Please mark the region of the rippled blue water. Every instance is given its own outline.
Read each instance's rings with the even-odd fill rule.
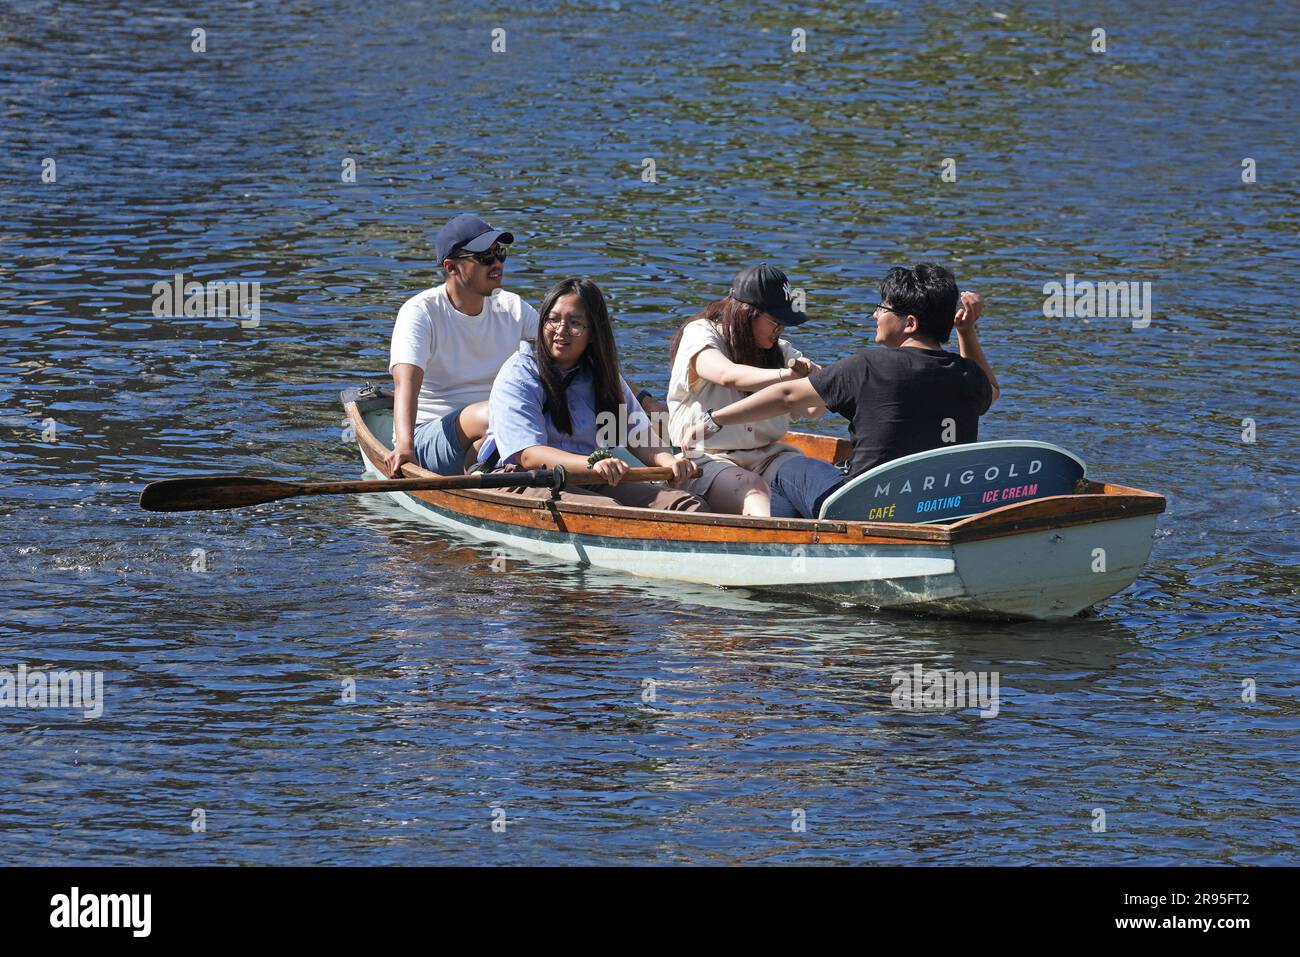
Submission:
[[[0,12],[0,585],[0,667],[102,670],[105,713],[0,708],[0,822],[13,860],[42,863],[663,863],[1295,863],[1297,858],[1297,367],[1292,303],[1299,259],[1295,121],[1300,15],[1293,4],[820,5],[545,3],[522,7],[300,2],[288,4],[16,4]],[[839,357],[869,336],[863,315],[887,266],[937,257],[988,298],[983,338],[1005,388],[982,437],[1042,437],[1080,452],[1096,476],[1168,494],[1148,573],[1094,616],[1056,625],[990,625],[866,613],[644,581],[519,557],[495,571],[489,552],[417,524],[391,505],[350,498],[288,503],[242,512],[163,516],[141,513],[134,500],[145,481],[207,471],[350,478],[360,465],[341,433],[337,390],[384,373],[392,316],[407,295],[434,282],[429,228],[467,208],[516,231],[506,285],[532,301],[564,274],[591,274],[611,296],[630,377],[662,389],[671,330],[742,267],[763,258],[786,267],[814,315],[795,342],[818,360]],[[1000,673],[1001,712],[904,712],[890,706],[891,674],[916,665]],[[151,284],[172,274],[262,282],[262,324],[151,315]],[[1152,283],[1152,322],[1044,318],[1042,287],[1066,277]],[[807,53],[790,52],[793,29],[806,30]],[[1095,27],[1107,30],[1107,52],[1090,51]],[[341,182],[343,159],[356,160],[357,183]],[[506,53],[491,52],[493,29],[506,30]]]

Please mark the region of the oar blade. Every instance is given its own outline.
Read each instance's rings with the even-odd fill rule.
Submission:
[[[213,476],[158,481],[147,485],[140,495],[140,506],[148,511],[165,512],[230,509],[272,502],[298,494],[299,489],[297,485],[245,476]]]

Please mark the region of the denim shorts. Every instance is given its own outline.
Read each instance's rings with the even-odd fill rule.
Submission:
[[[457,421],[465,406],[461,406],[439,419],[429,420],[417,426],[414,432],[414,445],[418,462],[422,467],[441,475],[464,475],[464,459],[466,451],[460,444],[457,434]]]

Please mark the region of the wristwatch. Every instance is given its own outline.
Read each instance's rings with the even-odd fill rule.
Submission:
[[[706,437],[714,435],[721,431],[723,427],[713,418],[713,409],[708,409],[703,416],[703,420],[706,431]]]

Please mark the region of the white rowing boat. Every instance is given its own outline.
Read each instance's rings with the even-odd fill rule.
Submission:
[[[665,512],[534,499],[500,491],[460,489],[385,493],[415,516],[469,539],[642,576],[935,614],[1051,620],[1073,616],[1132,584],[1149,558],[1157,518],[1166,501],[1157,493],[1089,480],[1075,457],[1046,443],[1001,443],[953,447],[899,460],[858,478],[816,519],[767,519],[709,513]],[[392,394],[369,386],[341,394],[368,477],[383,477],[379,464],[392,446]],[[835,463],[848,457],[846,440],[792,431],[783,440],[811,455]],[[872,508],[880,515],[892,505],[891,521],[865,520]],[[405,475],[427,477],[434,474],[408,464]],[[856,500],[862,518],[844,517]],[[1069,459],[1079,464],[1078,478],[1069,478]],[[1069,480],[1068,489],[1051,485]]]

